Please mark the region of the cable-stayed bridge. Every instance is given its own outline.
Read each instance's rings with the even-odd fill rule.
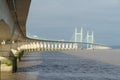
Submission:
[[[90,47],[90,44],[94,49],[96,48],[92,46],[101,46],[108,49],[109,48],[104,45],[98,44],[93,43],[95,42],[94,41],[93,32],[91,37],[88,32],[87,38],[87,42],[84,42],[83,39],[82,34],[82,30],[81,28],[81,32],[77,32],[77,30],[76,29],[75,36],[75,41],[64,41],[46,40],[36,39],[30,38],[26,36],[26,26],[27,18],[31,1],[32,0],[0,0],[0,63],[2,71],[9,71],[16,72],[17,70],[17,62],[21,60],[21,56],[22,57],[24,53],[27,53],[35,51],[55,50],[75,50],[79,49],[88,48]],[[86,46],[88,47],[85,47]],[[5,64],[7,65],[4,65]]]
[[[79,48],[84,49],[82,48],[89,49],[98,49],[102,48],[100,49],[107,48],[107,45],[106,47],[104,46],[106,45],[102,44],[95,43],[93,30],[92,32],[87,31],[87,33],[85,34],[83,33],[83,29],[82,27],[79,31],[76,27],[75,30],[70,41],[80,43],[78,44]]]

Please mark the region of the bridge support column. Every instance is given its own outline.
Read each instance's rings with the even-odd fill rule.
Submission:
[[[65,44],[63,42],[62,44],[62,50],[66,49],[65,48]]]
[[[40,50],[43,51],[44,45],[43,47],[43,42],[41,40],[40,45]]]
[[[51,50],[54,50],[54,43],[52,41],[51,46]]]
[[[48,47],[47,47],[49,51],[50,49],[50,42],[47,43]]]
[[[44,50],[47,50],[47,46],[45,41],[44,44]]]
[[[33,40],[32,45],[33,52],[35,49],[35,44]]]
[[[64,49],[68,50],[68,43],[66,43],[66,48]]]
[[[61,50],[61,44],[60,42],[58,46],[59,50]]]
[[[57,50],[57,43],[55,43],[55,50]]]
[[[73,49],[72,48],[72,43],[69,43],[69,50]]]
[[[74,42],[73,47],[76,51],[78,49],[78,45],[79,44],[75,43]]]
[[[30,45],[30,51],[33,51],[33,44],[31,40]]]
[[[29,40],[25,43],[27,43],[27,52],[29,52],[30,46]]]
[[[40,47],[38,40],[36,43],[37,51],[41,51],[40,50],[39,46]]]
[[[1,43],[2,45],[6,45],[4,44],[6,43],[4,39]]]

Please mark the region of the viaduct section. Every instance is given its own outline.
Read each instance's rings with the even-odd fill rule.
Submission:
[[[31,0],[0,0],[0,71],[5,71],[16,72],[17,70],[17,64],[21,59],[24,53],[27,53],[35,51],[55,50],[75,50],[79,48],[79,45],[86,45],[88,44],[93,45],[92,43],[88,43],[72,42],[59,41],[43,40],[32,39],[27,37],[26,34],[26,23],[29,10],[30,6]],[[98,44],[93,44],[96,45]],[[106,48],[108,47],[103,47]]]

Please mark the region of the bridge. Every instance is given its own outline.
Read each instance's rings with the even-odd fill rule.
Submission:
[[[21,59],[24,53],[27,53],[35,51],[55,50],[71,50],[84,49],[80,45],[84,46],[90,44],[88,45],[96,46],[100,46],[108,48],[107,47],[107,46],[99,44],[97,44],[89,42],[85,42],[69,41],[60,41],[44,40],[28,38],[26,35],[26,26],[27,18],[29,11],[31,0],[0,0],[0,57],[1,71],[5,71],[16,72],[17,70],[17,64]]]

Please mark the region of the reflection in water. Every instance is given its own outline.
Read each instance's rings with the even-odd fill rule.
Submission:
[[[120,79],[119,74],[120,76],[120,67],[115,66],[99,62],[96,61],[83,58],[71,55],[67,53],[64,53],[60,51],[48,51],[44,52],[37,52],[29,54],[27,54],[23,57],[21,62],[17,65],[19,65],[18,72],[13,74],[9,73],[2,73],[2,80],[118,80]]]

